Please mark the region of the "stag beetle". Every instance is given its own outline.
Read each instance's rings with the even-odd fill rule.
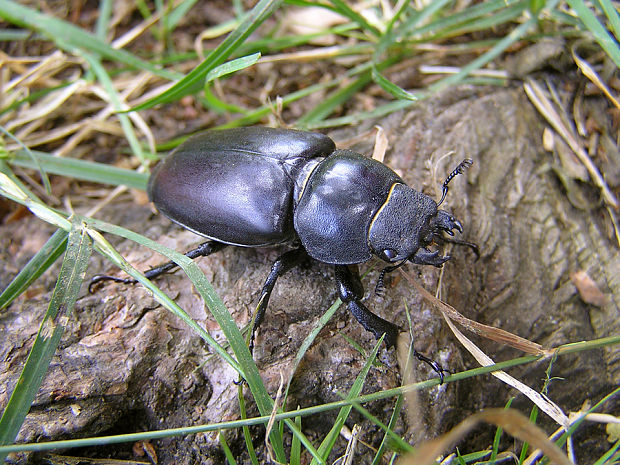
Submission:
[[[256,309],[250,342],[252,347],[254,334],[262,319],[277,278],[308,256],[321,262],[334,265],[339,296],[360,323],[378,339],[384,334],[387,347],[395,345],[400,328],[369,311],[362,302],[363,288],[359,277],[346,266],[365,262],[374,255],[391,264],[381,272],[377,289],[381,289],[384,275],[408,261],[418,264],[441,267],[449,258],[427,248],[434,240],[443,238],[441,231],[453,236],[453,228],[462,233],[462,224],[449,213],[438,208],[445,198],[450,180],[472,164],[472,160],[465,159],[445,180],[440,202],[407,186],[397,174],[382,163],[349,150],[338,150],[331,138],[318,133],[258,127],[203,132],[188,139],[154,168],[148,183],[148,195],[159,211],[177,224],[211,240],[186,254],[191,258],[208,255],[228,245],[255,247],[292,243],[296,248],[286,252],[276,260],[265,283]],[[174,262],[147,271],[147,277],[152,278],[174,267]],[[433,361],[416,352],[416,356],[430,364],[443,379],[443,369]],[[128,283],[136,281],[96,275],[90,285],[108,279]]]

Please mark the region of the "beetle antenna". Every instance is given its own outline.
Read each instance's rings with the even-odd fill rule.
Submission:
[[[385,290],[384,279],[385,275],[397,269],[406,263],[407,259],[406,259],[395,265],[389,266],[382,269],[379,276],[375,289],[375,294],[381,298],[384,294]]]
[[[458,175],[463,173],[463,171],[469,168],[473,164],[473,160],[469,158],[466,158],[450,173],[444,182],[442,188],[443,190],[441,199],[437,205],[438,208],[444,200],[447,194],[448,190],[448,185],[451,180]]]

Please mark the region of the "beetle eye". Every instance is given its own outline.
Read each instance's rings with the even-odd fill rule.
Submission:
[[[391,249],[385,249],[383,252],[384,257],[389,261],[392,261],[397,256],[397,252],[395,250]]]

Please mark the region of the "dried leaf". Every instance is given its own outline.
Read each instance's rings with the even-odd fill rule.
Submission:
[[[411,454],[399,461],[399,465],[430,465],[435,463],[436,458],[452,447],[479,423],[484,422],[491,423],[501,427],[509,434],[542,450],[552,462],[561,465],[572,465],[570,461],[564,454],[560,448],[548,439],[544,431],[527,419],[524,415],[513,409],[490,409],[470,416],[456,427],[441,437],[427,442],[418,446],[415,455]]]
[[[576,287],[582,300],[586,303],[600,307],[604,305],[606,300],[606,296],[592,279],[585,271],[581,270],[570,274],[571,280]]]

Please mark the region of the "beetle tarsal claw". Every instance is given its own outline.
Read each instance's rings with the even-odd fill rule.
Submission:
[[[445,374],[450,374],[451,372],[449,370],[445,369],[435,361],[414,350],[414,354],[413,355],[421,361],[428,364],[440,377],[440,384],[444,383]]]

